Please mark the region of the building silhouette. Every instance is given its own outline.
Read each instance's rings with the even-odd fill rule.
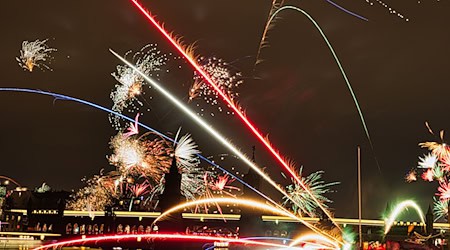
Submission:
[[[241,207],[241,217],[240,221],[246,222],[245,223],[241,223],[240,234],[245,237],[249,236],[264,235],[262,224],[261,215],[262,217],[262,211],[254,208],[248,207]],[[244,177],[244,181],[252,187],[260,191],[261,181],[261,177],[251,167],[247,173]],[[261,198],[257,193],[245,185],[243,188],[243,197],[247,199],[260,200]],[[253,146],[252,159],[253,162],[256,163],[255,154],[255,146]]]
[[[175,156],[173,156],[172,163],[168,173],[164,174],[165,183],[165,187],[163,192],[159,198],[159,206],[162,213],[168,210],[174,206],[181,203],[185,200],[181,193],[181,182],[182,176],[179,172]],[[170,217],[165,220],[158,223],[158,227],[159,231],[164,232],[184,232],[184,226],[182,222],[182,211],[178,211],[171,214]]]

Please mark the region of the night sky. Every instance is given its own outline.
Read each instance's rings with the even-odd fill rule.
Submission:
[[[283,11],[275,26],[268,33],[270,46],[262,51],[262,61],[253,73],[253,65],[272,0],[190,0],[146,1],[142,2],[167,28],[188,44],[195,42],[197,55],[220,57],[242,72],[246,80],[240,87],[238,100],[245,109],[248,116],[283,154],[303,166],[306,174],[319,170],[325,170],[324,178],[327,182],[340,181],[335,193],[328,195],[334,202],[331,206],[337,217],[357,217],[357,144],[362,147],[363,218],[379,218],[388,203],[412,197],[425,210],[431,202],[438,184],[421,181],[405,184],[404,177],[425,151],[419,148],[418,142],[434,140],[423,123],[427,120],[435,131],[442,129],[450,132],[448,113],[450,35],[448,31],[450,2],[445,0],[385,0],[389,5],[406,17],[401,19],[375,1],[373,7],[364,0],[336,1],[340,5],[369,19],[368,23],[346,13],[323,0],[285,1],[304,9],[319,23],[332,44],[344,67],[364,113],[374,146],[371,150],[349,91],[331,54],[318,32],[306,17],[293,11]],[[156,43],[162,52],[179,56],[128,0],[20,1],[3,2],[0,12],[1,47],[0,52],[1,86],[41,89],[85,99],[109,107],[113,106],[109,96],[117,81],[110,75],[120,62],[107,49],[112,48],[120,54],[137,50],[149,43]],[[55,189],[72,190],[82,186],[81,178],[99,173],[100,169],[112,170],[105,156],[112,153],[107,142],[116,132],[111,126],[106,113],[77,103],[62,101],[39,95],[7,92],[0,92],[1,131],[0,148],[0,175],[6,175],[31,188],[38,186],[44,181]],[[141,121],[161,131],[174,133],[180,125],[195,138],[204,156],[228,152],[181,113],[161,95],[152,89],[146,89],[145,99],[149,102],[144,106]],[[213,117],[206,115],[207,120],[250,156],[252,145],[256,145],[256,160],[276,180],[286,184],[279,166],[236,117],[218,113]],[[49,46],[58,49],[50,66],[54,71],[25,71],[15,62],[23,40],[47,39]],[[186,99],[193,73],[189,65],[182,60],[173,60],[166,65],[170,72],[161,75],[161,82],[180,98]],[[261,190],[280,198],[268,184],[264,184]],[[377,167],[374,155],[378,158],[381,173]]]

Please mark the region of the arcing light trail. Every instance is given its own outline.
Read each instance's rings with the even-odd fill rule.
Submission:
[[[285,216],[297,221],[302,222],[309,224],[308,222],[304,222],[302,219],[283,209],[278,208],[264,203],[248,199],[230,198],[209,198],[205,199],[200,199],[193,201],[182,203],[175,206],[169,209],[158,216],[152,223],[152,225],[156,223],[164,218],[168,216],[172,213],[186,208],[195,206],[203,204],[214,203],[220,203],[237,204],[242,206],[251,207],[260,210],[266,210],[278,215]]]
[[[153,79],[144,74],[132,64],[119,55],[111,49],[109,51],[124,63],[137,72],[153,87],[160,92],[176,106],[218,141],[224,146],[236,155],[240,159],[257,173],[265,180],[282,194],[290,199],[294,203],[300,205],[284,190],[278,185],[266,174],[253,162],[245,155],[239,150],[231,143],[227,140],[217,131],[192,111],[185,105]],[[308,224],[302,220],[303,223],[311,229],[317,232],[317,229],[313,226]],[[320,204],[314,196],[310,193],[311,197],[313,197],[318,204],[319,207],[323,208],[322,204]],[[270,201],[276,205],[274,206],[283,207],[276,203],[271,200]],[[329,214],[330,219],[337,225],[337,224]],[[306,191],[306,185],[305,188]]]
[[[88,101],[64,95],[45,91],[40,90],[17,88],[0,88],[0,92],[1,91],[21,92],[39,94],[44,95],[51,96],[58,100],[63,100],[72,101],[87,105],[98,109],[117,116],[122,118],[131,122],[136,122],[134,119],[126,116],[117,112],[111,110],[100,105],[92,103]],[[211,161],[205,157],[199,154],[196,154],[199,158],[216,167],[223,171],[225,173],[231,176],[237,180],[244,185],[248,187],[257,193],[264,198],[280,208],[280,209],[284,209],[286,213],[290,214],[296,218],[299,219],[277,203],[267,196],[260,191],[251,186],[239,178],[217,164]],[[137,124],[172,142],[176,143],[173,139],[154,129],[138,121]],[[304,221],[303,223],[307,226],[312,230],[319,233],[324,233],[321,232],[312,225]],[[128,63],[130,67],[135,67],[126,61],[123,62]],[[143,75],[144,78],[148,78],[147,76]],[[120,58],[122,57],[115,54]],[[276,187],[280,189],[277,185]]]
[[[301,248],[292,248],[285,245],[266,242],[234,238],[218,237],[211,236],[193,235],[167,234],[130,234],[126,235],[112,235],[92,237],[69,240],[53,243],[34,248],[34,250],[48,249],[50,248],[55,249],[60,247],[80,244],[91,243],[95,243],[105,241],[110,241],[129,240],[133,239],[140,240],[156,239],[167,240],[177,240],[202,241],[219,241],[233,243],[243,244],[264,246],[269,247],[284,248],[295,249],[303,249]]]
[[[330,0],[325,0],[325,1],[339,9],[346,13],[358,18],[365,21],[369,21],[368,19],[351,11],[348,10],[334,2]]]
[[[325,249],[339,249],[339,247],[336,243],[336,242],[331,241],[327,238],[322,236],[323,235],[311,234],[307,234],[298,237],[294,239],[293,240],[290,244],[291,247],[298,245],[299,243],[303,243],[307,242],[311,244],[318,244],[315,242],[323,242],[323,245],[328,247]]]
[[[316,198],[296,174],[292,166],[290,166],[287,162],[261,133],[257,129],[244,114],[240,108],[229,98],[227,94],[223,92],[205,71],[198,65],[193,56],[190,55],[143,7],[135,0],[131,0],[134,4],[145,16],[160,32],[185,58],[192,66],[215,90],[247,126],[252,132],[265,146],[271,153],[282,165],[307,193],[311,196],[318,206],[340,230],[339,225],[334,220],[330,213]],[[223,138],[218,139],[229,148],[243,156],[242,159],[244,161],[253,168],[271,184],[278,190],[284,194],[287,194],[269,178],[259,169],[248,159],[227,141]],[[173,101],[180,104],[183,110],[189,110],[182,105],[179,101],[172,97]],[[212,129],[202,121],[206,129],[212,132]],[[193,119],[200,121],[200,119],[191,112]],[[215,131],[214,134],[218,135]],[[170,93],[168,97],[171,97]],[[116,54],[116,56],[120,56]]]
[[[360,118],[362,124],[367,138],[369,142],[372,152],[374,152],[374,148],[369,132],[368,128],[365,121],[364,116],[360,107],[358,101],[351,85],[341,63],[331,44],[323,31],[318,24],[307,12],[300,8],[293,6],[284,6],[276,10],[272,15],[268,23],[271,23],[278,13],[284,10],[294,10],[301,13],[309,19],[313,23],[315,27],[319,32],[326,43],[336,62],[352,97]],[[375,156],[376,163],[379,171],[381,174],[381,170],[378,161]]]
[[[269,14],[268,22],[266,22],[258,49],[257,51],[255,64],[253,69],[255,72],[256,68],[256,65],[260,62],[259,58],[260,58],[261,51],[265,44],[265,40],[267,33],[271,26],[271,17],[274,12],[274,11],[283,6],[284,2],[285,1],[281,1],[279,4],[277,0],[273,0]],[[368,21],[368,19],[351,11],[348,10],[334,2],[330,0],[325,0],[325,1],[339,9],[346,13],[365,21]]]
[[[22,187],[22,185],[21,185],[16,181],[13,179],[6,176],[1,176],[0,174],[0,179],[4,179],[13,183],[18,187]]]
[[[209,198],[205,199],[201,199],[193,201],[182,203],[171,208],[159,215],[152,223],[152,225],[156,223],[162,219],[168,216],[172,213],[189,207],[197,206],[203,204],[207,204],[212,203],[216,204],[223,203],[229,203],[238,204],[242,206],[250,207],[255,208],[261,210],[266,210],[278,215],[285,216],[302,223],[306,226],[311,229],[317,233],[321,234],[322,239],[326,239],[328,242],[332,242],[336,245],[343,242],[336,241],[338,240],[325,232],[318,229],[308,222],[305,221],[301,218],[296,216],[288,211],[282,207],[277,207],[269,205],[256,201],[248,199],[230,198]]]
[[[39,90],[19,88],[0,88],[0,92],[1,91],[22,92],[29,93],[45,95],[53,97],[57,100],[64,100],[77,102],[106,112],[132,122],[136,122],[135,120],[120,113],[116,112],[112,110],[94,103],[84,100],[60,94]],[[218,168],[222,171],[235,179],[247,187],[254,191],[262,197],[274,204],[278,204],[277,203],[260,191],[245,182],[238,177],[233,174],[214,162],[211,161],[205,157],[200,154],[197,154],[198,157],[213,166]],[[174,143],[178,143],[175,140],[160,132],[138,121],[137,120],[137,124],[146,129]]]
[[[425,227],[425,221],[423,213],[419,206],[413,201],[409,200],[407,200],[402,202],[395,206],[394,210],[391,213],[385,223],[385,230],[384,234],[386,235],[390,230],[395,220],[400,214],[402,211],[408,207],[410,207],[414,208],[419,216],[421,221],[424,225]]]

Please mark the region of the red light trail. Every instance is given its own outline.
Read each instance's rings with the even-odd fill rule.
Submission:
[[[209,236],[192,235],[170,234],[128,234],[126,235],[111,235],[92,237],[69,240],[53,243],[34,248],[36,250],[54,248],[65,246],[72,245],[82,244],[90,242],[109,241],[119,240],[134,239],[138,240],[149,239],[178,239],[194,241],[219,241],[233,243],[255,245],[271,247],[282,248],[286,248],[293,249],[286,245],[257,241],[236,238],[232,238]],[[293,248],[296,249],[303,249],[301,248]]]
[[[333,223],[340,229],[339,225],[334,221],[331,215],[312,193],[309,189],[301,180],[296,174],[294,170],[287,162],[270,143],[261,134],[240,109],[218,86],[202,68],[198,64],[192,56],[190,56],[186,50],[152,17],[148,11],[143,8],[143,6],[138,3],[137,0],[131,0],[133,3],[158,30],[185,58],[199,74],[203,77],[205,81],[209,83],[214,89],[239,117],[252,132],[264,145],[278,161],[300,185],[313,199],[324,213],[328,216]]]

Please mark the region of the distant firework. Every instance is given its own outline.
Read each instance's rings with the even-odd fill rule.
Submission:
[[[143,107],[143,102],[138,99],[139,96],[144,93],[145,80],[136,71],[125,65],[118,65],[115,72],[111,74],[118,82],[115,86],[110,95],[113,102],[112,110],[121,113],[125,111],[130,112],[135,112],[139,110],[139,107]],[[148,75],[158,77],[160,73],[163,69],[162,68],[168,60],[168,55],[161,53],[157,48],[157,44],[148,44],[132,56],[132,60],[138,69]],[[122,125],[119,117],[110,114],[109,119],[113,126],[117,130],[122,130]],[[132,52],[130,50],[125,56],[126,56]]]
[[[396,205],[393,210],[388,216],[386,219],[385,226],[385,230],[384,234],[387,234],[390,230],[394,222],[394,221],[398,220],[398,217],[401,213],[402,212],[409,207],[413,208],[417,213],[424,226],[425,224],[425,220],[424,215],[422,211],[418,205],[413,201],[409,200],[405,200]]]
[[[241,73],[232,68],[230,65],[221,59],[215,57],[209,58],[201,57],[198,59],[202,69],[206,71],[212,80],[216,82],[218,86],[234,103],[238,95],[236,90],[243,82]],[[194,101],[197,99],[202,99],[205,103],[215,107],[215,110],[222,113],[233,114],[235,113],[227,107],[222,107],[219,100],[219,96],[216,91],[203,81],[203,77],[196,72],[194,72],[194,83],[189,91],[189,100]],[[198,114],[202,115],[208,111],[201,107]],[[210,112],[210,116],[214,116],[214,112]],[[196,106],[200,106],[198,102]]]
[[[36,68],[51,70],[51,68],[47,65],[52,58],[49,54],[58,50],[50,47],[45,43],[49,40],[47,39],[40,41],[41,40],[29,41],[23,41],[21,50],[20,51],[20,57],[15,57],[19,64],[22,68],[31,72],[33,71],[34,67],[38,67]]]
[[[303,215],[305,214],[311,217],[315,217],[318,215],[317,210],[318,206],[314,199],[300,186],[292,179],[293,184],[288,185],[286,189],[288,193],[296,202],[292,202],[288,197],[283,197],[283,205],[290,204],[295,214]],[[321,178],[324,171],[318,171],[312,173],[306,177],[301,177],[303,182],[309,189],[315,197],[324,207],[328,207],[325,203],[333,202],[324,195],[333,191],[329,187],[339,184],[339,182],[325,183]],[[301,167],[297,176],[302,176],[302,169]]]

